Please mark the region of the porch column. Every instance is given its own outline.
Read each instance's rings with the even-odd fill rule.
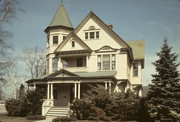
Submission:
[[[34,90],[36,90],[36,86],[35,82],[33,86]]]
[[[55,99],[53,97],[53,83],[51,83],[51,99]]]
[[[107,89],[107,81],[105,81],[105,89]]]
[[[87,54],[86,59],[86,70],[89,70],[87,68],[89,67],[88,64],[88,56]]]
[[[142,97],[142,89],[139,89],[139,97]]]
[[[47,87],[47,99],[49,99],[49,91],[50,93],[49,86],[50,86],[48,82]]]
[[[80,82],[78,82],[78,99],[80,99]]]
[[[109,92],[111,95],[111,82],[109,82]]]
[[[77,96],[77,84],[75,80],[74,85],[74,97],[76,100]]]

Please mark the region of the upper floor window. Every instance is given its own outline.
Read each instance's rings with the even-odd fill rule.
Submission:
[[[137,62],[133,64],[133,76],[137,77],[138,75],[138,63]]]
[[[97,31],[96,34],[96,38],[99,38],[99,31]]]
[[[52,63],[53,71],[54,72],[56,72],[58,69],[58,57],[53,57]]]
[[[90,32],[90,39],[94,39],[95,35],[94,37],[95,33],[94,32]]]
[[[76,57],[62,58],[63,68],[72,67],[85,67],[86,65],[86,57],[84,56],[80,57]]]
[[[66,38],[66,36],[63,36],[63,40],[67,39]]]
[[[53,36],[53,45],[59,44],[58,43],[58,36]]]
[[[89,30],[86,30],[85,35],[85,39],[99,39],[99,29],[97,29],[93,26],[91,26],[87,29]]]
[[[75,47],[75,41],[72,41],[71,44],[72,47]]]
[[[116,61],[115,63],[116,59],[115,54],[112,54],[111,64],[112,68],[112,70],[113,70],[117,69],[115,68],[116,66]]]
[[[46,72],[48,75],[49,71],[49,59],[47,59],[46,64]]]
[[[111,54],[106,54],[104,55],[98,55],[97,60],[97,69],[100,70],[115,70],[116,68],[116,61],[115,54],[109,55]]]
[[[85,39],[88,39],[88,32],[86,32],[85,35]]]

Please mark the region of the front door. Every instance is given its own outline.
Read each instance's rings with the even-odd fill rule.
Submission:
[[[60,85],[57,85],[56,88],[56,94],[54,102],[55,107],[56,106],[67,106],[69,104],[70,100],[70,85],[68,84],[64,84]]]

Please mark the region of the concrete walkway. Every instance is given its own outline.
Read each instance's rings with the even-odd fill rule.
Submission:
[[[0,114],[6,114],[7,112],[5,108],[5,104],[0,104]]]
[[[53,119],[57,117],[46,117],[46,119],[44,120],[39,120],[34,122],[52,122],[52,118]]]

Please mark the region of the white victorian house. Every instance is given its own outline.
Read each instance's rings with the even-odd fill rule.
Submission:
[[[105,24],[103,21],[92,12],[89,13],[75,29],[73,27],[66,11],[62,3],[57,10],[54,17],[51,22],[49,26],[45,30],[47,37],[47,49],[46,56],[47,60],[46,71],[46,75],[32,79],[27,81],[28,86],[34,86],[34,88],[45,88],[46,98],[43,103],[42,114],[52,116],[64,116],[68,115],[68,105],[75,99],[79,99],[82,97],[82,93],[86,91],[88,84],[98,84],[102,85],[111,92],[125,92],[130,89],[140,96],[142,95],[142,70],[144,67],[144,40],[132,41],[125,41],[118,35],[113,31],[113,26]]]

